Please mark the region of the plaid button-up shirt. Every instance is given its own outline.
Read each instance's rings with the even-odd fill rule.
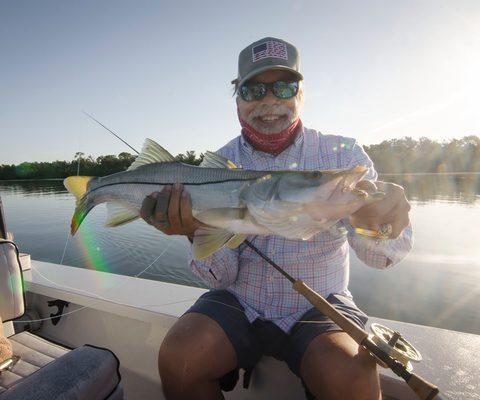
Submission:
[[[398,263],[412,248],[412,230],[410,226],[397,239],[380,242],[356,234],[346,220],[337,223],[347,228],[347,235],[340,230],[334,228],[316,235],[308,241],[287,239],[277,236],[252,236],[247,238],[257,247],[294,277],[301,280],[325,297],[332,293],[336,293],[351,297],[348,287],[349,275],[349,245],[353,248],[359,258],[366,264],[372,267],[382,269]],[[209,257],[200,261],[191,261],[192,270],[207,283],[210,288],[226,289],[236,296],[245,309],[246,316],[252,322],[258,318],[269,319],[287,333],[307,310],[313,307],[305,298],[293,290],[292,284],[248,247],[243,244],[235,250],[224,247]],[[234,139],[217,152],[242,168],[254,170],[301,170],[349,168],[358,165],[365,165],[369,170],[365,179],[376,180],[377,175],[372,162],[361,146],[354,139],[335,135],[324,135],[312,129],[304,128],[291,146],[277,156],[257,151],[240,136]]]

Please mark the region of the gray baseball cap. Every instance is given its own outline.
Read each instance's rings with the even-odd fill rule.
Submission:
[[[303,77],[299,70],[300,59],[298,50],[295,46],[281,39],[270,37],[266,37],[251,44],[240,52],[238,60],[238,77],[231,82],[238,88],[249,79],[258,74],[267,70],[276,69],[289,71],[293,73],[302,81]]]

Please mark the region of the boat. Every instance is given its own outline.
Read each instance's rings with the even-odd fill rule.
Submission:
[[[28,255],[22,255],[22,264],[26,303],[26,313],[21,317],[3,324],[7,338],[22,331],[28,331],[65,349],[77,348],[86,344],[111,350],[118,359],[124,398],[136,400],[164,399],[157,367],[157,356],[160,345],[166,333],[175,322],[195,301],[206,290],[198,288],[73,267],[29,259]],[[377,318],[370,318],[369,325],[379,323],[399,332],[411,341],[423,356],[423,362],[414,365],[414,372],[439,387],[442,398],[455,400],[466,399],[480,399],[480,335],[471,334]],[[232,392],[225,392],[225,398],[234,400],[267,399],[305,399],[304,390],[299,379],[290,372],[285,364],[270,357],[263,357],[253,371],[248,389],[244,389],[240,381]],[[381,387],[384,399],[413,400],[418,398],[408,385],[389,370],[380,368]]]

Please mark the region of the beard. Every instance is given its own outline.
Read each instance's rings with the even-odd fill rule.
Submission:
[[[282,104],[277,104],[273,105],[259,105],[243,118],[249,125],[259,132],[265,134],[276,134],[281,132],[294,123],[297,119],[299,114],[296,108],[294,110]]]

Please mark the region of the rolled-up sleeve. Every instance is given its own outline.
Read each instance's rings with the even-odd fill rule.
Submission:
[[[347,221],[343,221],[348,231],[348,242],[360,260],[369,266],[376,268],[383,269],[394,265],[401,261],[410,251],[413,246],[413,232],[411,224],[402,232],[398,238],[381,241],[361,235],[357,234],[354,229]],[[367,154],[361,145],[355,142],[352,148],[348,164],[349,168],[359,165],[367,166],[368,171],[364,178],[365,180],[376,181],[378,176],[372,161]]]
[[[204,281],[210,288],[219,289],[224,289],[230,286],[236,280],[238,272],[238,252],[227,247],[223,247],[212,255],[202,260],[194,260],[191,252],[190,255],[190,265],[194,273]]]

